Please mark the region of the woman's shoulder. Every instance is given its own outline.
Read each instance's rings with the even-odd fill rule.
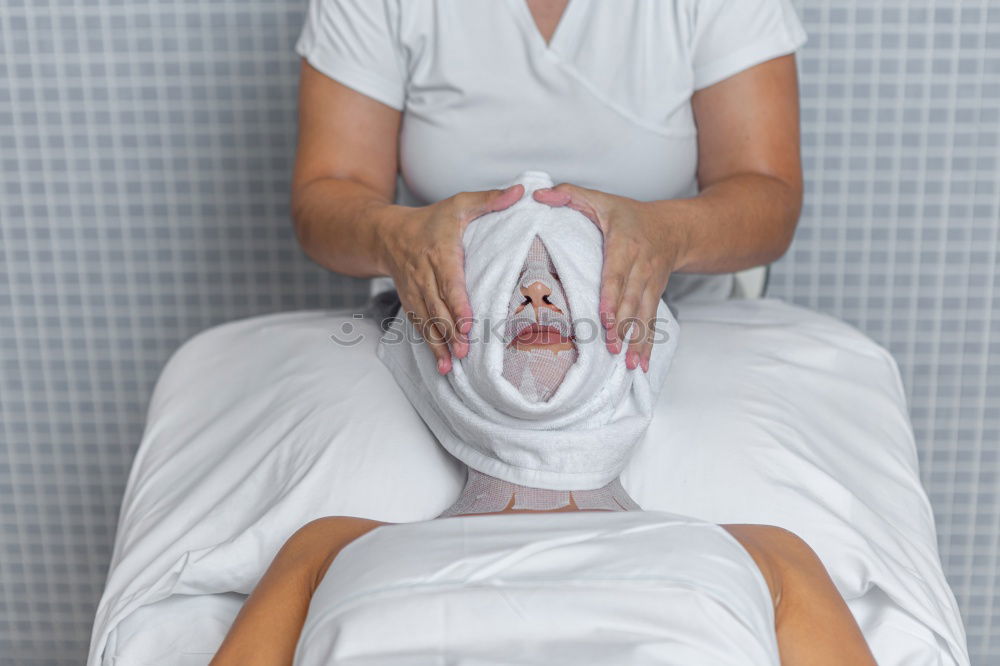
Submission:
[[[378,527],[392,523],[353,516],[325,516],[311,521],[299,528],[289,540],[302,557],[315,564],[317,574],[314,582],[313,589],[322,579],[330,565],[344,547]]]
[[[390,523],[361,517],[336,515],[317,518],[302,526],[297,533],[301,533],[304,541],[327,547],[336,547],[341,548],[354,540],[376,528]]]
[[[766,524],[725,524],[720,526],[731,534],[744,547],[754,560],[768,585],[775,609],[779,606],[782,595],[782,588],[789,568],[800,568],[810,555],[815,559],[815,554],[806,542],[792,531],[778,526]]]
[[[796,662],[808,656],[809,663],[875,665],[875,660],[859,625],[819,556],[804,539],[789,530],[771,525],[721,525],[742,543],[758,563],[771,590],[775,608],[775,626],[782,662]],[[822,627],[823,631],[817,632],[816,627]]]

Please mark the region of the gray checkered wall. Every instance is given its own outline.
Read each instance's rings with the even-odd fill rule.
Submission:
[[[259,313],[360,303],[364,283],[332,276],[309,263],[296,245],[288,220],[288,183],[293,154],[297,63],[291,48],[301,26],[303,3],[256,0],[0,0],[0,662],[82,664],[110,555],[120,501],[154,381],[170,353],[191,334],[218,323]],[[989,638],[996,604],[1000,517],[997,488],[1000,405],[1000,313],[996,238],[1000,228],[1000,9],[994,1],[802,0],[798,4],[811,40],[800,57],[807,196],[802,222],[790,252],[774,266],[770,293],[845,318],[891,350],[902,368],[920,451],[923,478],[935,505],[942,558],[962,607],[975,664],[1000,659],[1000,638]]]
[[[1000,3],[993,1],[806,1],[797,3],[811,39],[799,57],[806,194],[803,216],[791,250],[774,266],[769,294],[836,315],[861,329],[891,351],[901,369],[917,443],[922,477],[934,507],[942,562],[962,609],[973,664],[1000,664],[1000,557],[1000,272],[998,268],[998,234],[1000,230]]]

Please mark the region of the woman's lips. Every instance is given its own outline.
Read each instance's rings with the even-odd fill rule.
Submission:
[[[568,342],[569,338],[563,337],[559,329],[552,326],[541,326],[537,324],[531,324],[519,332],[515,339],[519,343],[523,344],[542,345],[547,345]]]

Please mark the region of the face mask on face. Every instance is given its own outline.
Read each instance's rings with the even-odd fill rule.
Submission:
[[[505,328],[503,376],[531,402],[546,402],[554,394],[578,356],[573,340],[572,322],[565,293],[549,255],[540,239],[536,235],[520,272],[518,283],[511,294]]]

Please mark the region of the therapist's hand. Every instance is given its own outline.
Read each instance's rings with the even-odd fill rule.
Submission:
[[[469,349],[468,338],[473,316],[467,293],[464,270],[463,233],[469,222],[485,214],[505,209],[517,202],[524,194],[524,185],[516,185],[504,190],[462,192],[430,205],[408,209],[405,214],[393,220],[382,234],[383,265],[395,282],[403,310],[431,348],[437,360],[437,369],[442,376],[452,370],[452,353],[458,358],[465,358]]]
[[[627,342],[626,365],[630,370],[640,366],[647,372],[655,333],[655,320],[658,304],[674,269],[685,250],[686,238],[679,224],[672,224],[670,219],[654,219],[651,207],[640,201],[564,183],[533,192],[535,200],[553,206],[567,206],[581,212],[604,233],[604,261],[602,274],[599,310],[609,351],[619,354],[623,343]],[[624,339],[632,322],[635,326],[628,341]]]

